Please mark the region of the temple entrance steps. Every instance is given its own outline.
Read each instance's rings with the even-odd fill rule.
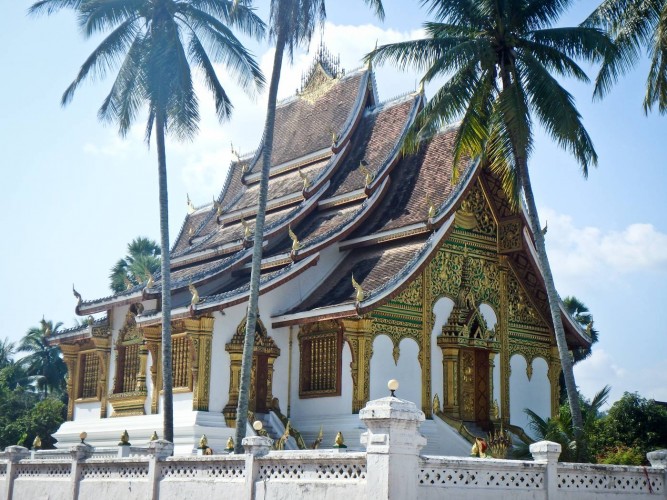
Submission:
[[[453,428],[445,422],[436,416],[432,419],[428,419],[423,422],[420,427],[420,433],[427,439],[427,443],[420,453],[422,455],[468,456],[470,456],[471,444]]]
[[[336,433],[340,431],[343,435],[348,451],[365,451],[360,442],[360,435],[367,430],[356,413],[347,415],[302,417],[293,421],[294,426],[300,431],[308,447],[317,439],[321,426],[323,436],[319,449],[329,449],[333,448]],[[421,451],[422,455],[470,456],[471,444],[465,439],[453,428],[439,418],[435,417],[421,423],[420,433],[427,438],[427,444]]]
[[[261,421],[264,429],[267,432],[268,436],[276,442],[281,438],[285,431],[285,428],[279,418],[272,411],[267,413],[255,413],[255,418]],[[291,435],[286,442],[283,449],[286,450],[296,450],[298,447],[294,438]]]

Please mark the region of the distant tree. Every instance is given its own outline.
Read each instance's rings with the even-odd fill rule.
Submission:
[[[161,250],[159,245],[154,241],[145,237],[137,237],[128,244],[127,251],[127,255],[119,260],[112,268],[109,277],[111,281],[110,288],[116,293],[122,292],[128,288],[148,281],[149,276],[157,272],[160,268],[160,258]]]
[[[667,448],[667,408],[650,399],[643,398],[637,393],[626,392],[621,398],[613,404],[606,415],[598,421],[591,439],[591,445],[598,457],[598,461],[606,463],[617,463],[623,465],[639,465],[646,462],[646,453],[656,449]]]
[[[11,364],[13,356],[16,351],[15,347],[15,343],[11,342],[8,338],[3,339],[5,340],[0,340],[0,369],[10,364]]]
[[[528,408],[524,410],[529,419],[529,435],[537,441],[546,440],[560,443],[562,450],[558,461],[565,462],[591,462],[595,459],[591,449],[590,442],[595,431],[597,422],[601,415],[601,409],[607,401],[610,390],[609,385],[600,390],[590,402],[581,397],[580,404],[583,420],[583,431],[579,436],[575,436],[572,424],[572,418],[569,404],[562,404],[556,417],[544,419]],[[518,458],[529,456],[528,446],[519,446],[515,454]]]
[[[17,351],[29,353],[19,360],[26,373],[34,382],[37,389],[45,395],[50,392],[64,390],[67,371],[66,365],[62,359],[60,349],[56,346],[52,346],[47,342],[48,337],[56,333],[61,326],[61,321],[55,324],[42,318],[38,327],[32,327],[21,340]]]

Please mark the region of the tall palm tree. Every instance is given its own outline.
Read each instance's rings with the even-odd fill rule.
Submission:
[[[15,343],[10,341],[8,337],[3,340],[0,340],[0,368],[3,368],[11,363],[12,358],[16,351]]]
[[[19,344],[17,351],[29,353],[19,361],[24,368],[28,376],[35,381],[37,389],[41,390],[45,396],[49,392],[62,390],[65,386],[65,379],[67,372],[66,366],[61,357],[60,348],[48,344],[48,337],[56,333],[63,323],[59,322],[54,325],[52,321],[48,321],[42,318],[39,326],[30,328]]]
[[[275,43],[275,52],[270,82],[266,116],[262,142],[261,173],[257,214],[255,224],[249,296],[242,362],[239,396],[237,407],[235,453],[243,453],[242,440],[245,436],[250,388],[251,371],[256,325],[258,314],[258,304],[263,234],[267,201],[269,173],[271,164],[277,97],[284,53],[286,49],[291,61],[295,50],[301,46],[307,46],[317,25],[324,22],[326,17],[325,0],[270,0],[270,37]],[[363,0],[367,4],[373,7],[379,18],[384,18],[384,12],[381,0]]]
[[[572,367],[561,319],[559,302],[546,252],[544,236],[539,220],[529,176],[528,161],[533,145],[533,123],[535,118],[556,142],[575,156],[586,177],[589,166],[597,164],[597,155],[571,95],[561,86],[555,77],[571,77],[588,83],[588,77],[574,60],[600,61],[612,49],[608,37],[598,29],[586,27],[553,27],[572,0],[421,0],[436,20],[425,24],[426,38],[379,47],[366,57],[380,62],[391,61],[402,68],[413,67],[426,71],[421,83],[447,79],[419,114],[403,146],[408,151],[417,150],[421,139],[432,135],[445,124],[461,119],[455,142],[455,166],[462,157],[480,157],[486,166],[501,175],[506,192],[518,207],[522,190],[528,210],[528,216],[547,289],[550,311],[572,411],[575,433],[580,433],[583,424]]]
[[[594,328],[594,323],[593,316],[587,306],[575,296],[569,296],[562,300],[566,310],[581,327],[587,331],[591,339],[591,345],[587,347],[578,347],[572,350],[574,364],[589,357],[592,352],[592,345],[598,342],[599,338],[599,334],[598,330]]]
[[[645,96],[643,105],[646,114],[656,106],[661,114],[667,113],[667,0],[604,0],[587,19],[583,25],[599,27],[608,31],[614,40],[617,50],[609,55],[605,60],[597,79],[594,95],[603,98],[618,78],[635,65],[640,58],[643,47],[648,54],[651,62],[647,79]]]
[[[132,286],[148,281],[149,276],[157,272],[160,268],[160,258],[161,250],[159,245],[154,241],[144,237],[137,237],[128,244],[127,255],[123,258],[119,259],[112,269],[109,277],[111,281],[110,288],[117,293],[121,292]]]
[[[172,389],[170,263],[169,252],[167,172],[166,167],[165,133],[170,132],[180,139],[191,139],[197,131],[199,118],[198,101],[193,85],[191,65],[199,69],[208,88],[214,96],[217,116],[222,121],[230,116],[232,105],[213,67],[213,62],[222,62],[244,89],[261,88],[265,82],[260,69],[253,57],[231,31],[230,26],[236,27],[246,34],[259,37],[264,33],[265,25],[249,7],[249,0],[234,2],[230,0],[40,0],[30,8],[33,13],[51,13],[61,8],[75,8],[84,35],[88,37],[100,33],[110,32],[83,64],[77,76],[62,97],[63,106],[70,102],[76,89],[89,76],[117,69],[116,78],[98,113],[101,120],[116,123],[121,136],[125,136],[142,108],[147,107],[146,142],[150,142],[151,134],[155,131],[158,161],[162,297],[162,343],[164,438],[173,442],[173,402]]]

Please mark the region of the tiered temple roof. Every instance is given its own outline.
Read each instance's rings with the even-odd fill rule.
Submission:
[[[274,327],[364,314],[392,299],[412,280],[451,232],[464,197],[478,181],[491,193],[499,217],[517,217],[525,221],[522,214],[513,213],[497,179],[476,161],[462,161],[459,182],[452,182],[452,147],[457,128],[444,129],[413,155],[403,156],[400,150],[402,139],[424,103],[423,93],[412,93],[379,105],[372,69],[364,68],[344,75],[320,57],[311,70],[300,92],[276,108],[276,130],[269,183],[261,291],[272,289],[317,264],[322,250],[335,246],[346,255],[296,308],[273,315]],[[247,300],[250,260],[260,176],[261,144],[253,156],[232,161],[223,190],[214,202],[188,213],[172,249],[173,318],[226,308]],[[529,230],[523,229],[519,237],[525,250],[507,255],[511,266],[532,295],[535,307],[548,318],[546,295]],[[78,303],[77,312],[83,316],[141,299],[159,298],[163,291],[159,274],[150,286],[140,285],[112,297]],[[570,345],[586,345],[589,341],[567,314],[563,314]],[[159,321],[159,311],[143,311],[136,322],[147,324]],[[189,284],[198,288],[201,301],[195,306],[190,306]],[[352,275],[360,287],[352,286]]]

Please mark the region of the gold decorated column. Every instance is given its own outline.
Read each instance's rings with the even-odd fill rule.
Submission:
[[[433,326],[432,297],[431,286],[432,267],[430,263],[423,272],[422,277],[422,336],[419,354],[419,360],[421,365],[422,381],[422,410],[425,414],[426,418],[431,418],[432,414],[432,404],[431,395],[432,375],[431,370],[432,364],[431,359],[431,337]]]
[[[350,365],[353,379],[353,400],[352,409],[353,413],[358,413],[368,401],[370,396],[370,361],[372,354],[372,319],[361,318],[361,319],[343,319],[344,337],[350,346],[352,354],[352,361]]]
[[[460,418],[459,393],[459,347],[442,347],[443,355],[443,413],[454,418]]]
[[[108,388],[108,378],[110,358],[110,347],[99,347],[95,350],[99,360],[100,371],[99,390],[101,407],[100,405],[100,418],[107,418]]]
[[[509,307],[508,284],[508,268],[506,256],[499,256],[499,270],[500,308],[498,322],[498,334],[501,346],[500,347],[500,415],[503,424],[509,425],[510,421],[510,360],[509,337]]]
[[[562,369],[557,346],[552,346],[551,348],[548,372],[548,378],[550,382],[551,394],[551,416],[554,417],[559,413],[560,401],[560,388],[559,384],[560,380],[560,374]]]
[[[67,417],[68,422],[73,420],[74,402],[76,398],[75,391],[75,382],[78,378],[78,346],[65,344],[60,344],[60,348],[63,355],[63,359],[68,371],[66,382],[66,388],[68,396]]]
[[[192,343],[193,353],[191,366],[193,377],[193,411],[208,411],[209,406],[210,388],[211,347],[214,318],[206,316],[200,318],[184,320],[186,334],[190,339]]]

